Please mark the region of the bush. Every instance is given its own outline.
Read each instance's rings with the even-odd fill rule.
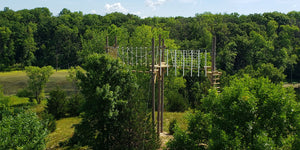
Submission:
[[[188,109],[188,100],[184,98],[181,94],[176,91],[170,91],[167,93],[171,95],[167,96],[168,97],[166,107],[167,110],[171,112],[183,112]]]
[[[30,112],[24,113],[26,112],[21,112],[20,114],[14,115],[8,115],[4,116],[0,122],[0,149],[45,149],[46,147],[45,139],[47,135],[47,131],[36,115],[35,113]]]
[[[177,125],[177,121],[178,120],[174,119],[170,122],[169,127],[169,133],[173,135],[174,131],[175,133],[175,128]]]
[[[46,127],[49,132],[51,132],[55,131],[56,127],[56,121],[55,117],[51,114],[47,113],[47,111],[45,111],[41,114],[41,118]]]
[[[82,108],[84,103],[85,102],[84,97],[82,94],[78,93],[76,94],[74,94],[68,101],[68,111],[67,111],[70,116],[77,116],[82,112]]]
[[[58,88],[56,90],[52,90],[49,95],[50,95],[50,98],[46,98],[48,99],[47,106],[46,108],[49,113],[53,115],[56,119],[61,119],[59,118],[65,117],[66,114],[68,110],[67,106],[66,93],[62,90]]]
[[[31,91],[26,88],[19,90],[18,91],[16,95],[16,96],[21,97],[27,97],[31,99],[33,98],[33,95]]]
[[[210,124],[211,124],[210,120],[209,115],[205,114],[204,113],[200,111],[196,111],[194,114],[190,114],[188,117],[189,122],[188,127],[188,132],[184,131],[177,126],[175,126],[174,134],[174,139],[170,140],[167,144],[168,149],[173,150],[181,149],[185,149],[202,150],[207,149],[207,145],[209,136]]]

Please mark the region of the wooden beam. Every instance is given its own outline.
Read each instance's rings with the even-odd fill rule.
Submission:
[[[153,127],[155,127],[155,77],[154,62],[155,51],[154,42],[154,38],[152,38],[152,119]]]

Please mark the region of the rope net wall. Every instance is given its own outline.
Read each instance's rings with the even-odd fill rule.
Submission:
[[[210,55],[207,51],[203,49],[197,50],[172,50],[166,49],[163,51],[159,47],[155,47],[155,63],[156,69],[161,69],[164,64],[167,77],[171,73],[169,72],[174,72],[174,76],[183,76],[188,75],[192,76],[195,75],[200,76],[201,70],[205,70],[205,66],[210,66]],[[108,53],[114,57],[120,58],[124,64],[132,66],[137,71],[149,71],[152,61],[152,47],[108,47]],[[194,71],[189,71],[189,75],[187,70],[192,70]]]

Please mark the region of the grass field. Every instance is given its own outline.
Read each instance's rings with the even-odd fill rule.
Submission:
[[[0,72],[0,85],[2,85],[4,95],[14,95],[20,90],[26,87],[27,87],[27,83],[28,77],[27,77],[25,72],[23,71],[14,71],[10,72]],[[67,80],[66,77],[68,74],[67,70],[61,70],[57,72],[56,72],[52,75],[51,76],[48,83],[46,84],[45,91],[46,95],[52,90],[56,88],[58,86],[69,94],[70,92],[71,94],[74,90],[72,83]]]

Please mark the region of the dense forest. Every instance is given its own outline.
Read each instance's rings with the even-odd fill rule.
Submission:
[[[263,64],[271,63],[277,68],[284,71],[289,80],[299,80],[300,76],[300,66],[298,58],[300,54],[300,33],[299,29],[300,25],[300,12],[293,11],[286,14],[278,12],[274,12],[259,14],[241,15],[237,13],[227,14],[213,14],[208,12],[200,14],[197,14],[193,17],[163,17],[141,18],[133,14],[112,13],[104,16],[93,14],[84,14],[81,12],[72,12],[67,9],[63,9],[58,16],[54,16],[47,8],[37,8],[30,10],[26,10],[14,11],[8,8],[4,8],[0,13],[0,33],[1,38],[0,53],[1,58],[0,63],[0,71],[19,69],[32,65],[39,66],[44,66],[49,65],[63,69],[78,65],[82,63],[82,57],[94,52],[104,52],[106,35],[110,37],[110,45],[113,45],[115,36],[118,36],[118,45],[122,47],[131,46],[145,47],[150,46],[152,36],[157,38],[160,33],[166,40],[166,46],[171,49],[197,49],[202,48],[211,49],[212,36],[216,36],[217,40],[217,68],[221,69],[231,75],[235,73],[249,65],[255,68],[259,67]]]
[[[155,17],[141,18],[135,15],[115,12],[104,16],[93,14],[85,14],[64,9],[56,17],[46,8],[14,11],[6,7],[0,14],[0,77],[16,91],[13,95],[6,95],[0,84],[0,149],[54,149],[58,148],[69,149],[157,149],[163,147],[169,149],[260,149],[300,149],[300,98],[299,89],[288,87],[285,82],[300,82],[300,12],[293,11],[286,14],[278,12],[268,12],[261,14],[241,15],[237,13],[227,14],[213,14],[208,12],[189,17]],[[153,37],[157,46],[160,34],[169,50],[212,50],[212,39],[216,36],[216,68],[223,73],[219,80],[220,87],[212,87],[204,69],[198,72],[198,76],[167,76],[164,80],[164,104],[165,118],[168,122],[169,132],[174,138],[163,144],[155,129],[157,122],[151,119],[152,105],[159,106],[158,102],[152,104],[152,98],[159,95],[151,87],[151,83],[155,81],[156,76],[146,73],[137,73],[132,66],[124,64],[121,59],[116,59],[105,53],[106,38],[111,46],[115,44],[115,36],[119,47],[151,47]],[[58,142],[53,147],[48,145],[47,140],[51,133],[62,135],[68,127],[55,128],[67,117],[78,121],[71,123],[73,129],[69,136]],[[28,81],[14,84],[18,78]],[[45,86],[53,86],[51,91],[45,91]],[[51,76],[54,83],[46,85],[49,81]],[[194,70],[190,69],[186,71],[193,74]],[[58,69],[55,73],[54,68]]]

